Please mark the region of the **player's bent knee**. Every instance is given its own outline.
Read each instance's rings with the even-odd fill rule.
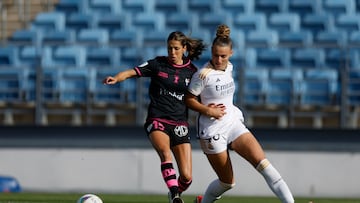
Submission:
[[[256,166],[256,170],[259,171],[261,171],[268,167],[270,165],[270,161],[268,159],[264,159],[262,160],[261,160],[259,164]]]

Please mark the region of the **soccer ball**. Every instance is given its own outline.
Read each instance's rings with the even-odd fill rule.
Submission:
[[[93,194],[86,194],[84,195],[78,199],[77,203],[103,203],[101,199],[97,196]]]

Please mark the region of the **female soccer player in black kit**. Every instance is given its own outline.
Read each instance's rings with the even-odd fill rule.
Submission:
[[[146,122],[144,126],[152,145],[159,155],[161,163],[161,170],[163,178],[169,190],[169,199],[170,203],[184,203],[180,197],[181,193],[189,187],[192,181],[192,161],[190,139],[188,132],[188,110],[184,102],[184,97],[192,76],[198,69],[192,64],[191,60],[198,59],[205,47],[202,40],[189,38],[181,32],[177,31],[169,34],[167,41],[168,56],[159,56],[144,63],[132,69],[129,69],[119,73],[113,77],[110,76],[104,79],[104,84],[114,84],[133,77],[151,77],[149,89],[150,102]],[[172,156],[172,152],[178,165],[179,175],[179,179],[176,178],[176,172],[173,166]]]

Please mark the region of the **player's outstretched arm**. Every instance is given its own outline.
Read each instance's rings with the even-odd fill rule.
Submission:
[[[129,78],[135,77],[137,75],[135,70],[133,69],[130,69],[120,72],[114,76],[109,76],[107,77],[103,80],[103,84],[108,84],[106,85],[112,84],[116,84],[117,82],[121,82]]]

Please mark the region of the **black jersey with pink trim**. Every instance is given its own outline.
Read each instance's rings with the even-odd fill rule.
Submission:
[[[192,64],[190,60],[186,59],[184,65],[176,65],[169,62],[167,57],[160,56],[148,61],[134,68],[139,77],[151,77],[151,80],[149,88],[150,103],[148,109],[148,115],[147,119],[155,119],[160,118],[173,121],[187,121],[188,115],[188,110],[184,102],[185,95],[192,76],[198,69]]]

